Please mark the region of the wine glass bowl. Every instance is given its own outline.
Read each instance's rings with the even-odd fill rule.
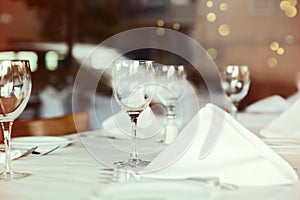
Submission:
[[[231,109],[231,113],[235,118],[238,109],[239,103],[248,93],[251,81],[250,80],[250,72],[248,66],[244,65],[228,65],[221,68],[221,83],[222,87],[224,90],[226,95],[229,99],[233,105],[232,105]]]
[[[4,172],[0,173],[0,180],[8,181],[24,177],[28,175],[28,173],[13,172],[11,168],[11,154],[10,156],[11,148],[10,143],[11,137],[11,133],[13,122],[18,116],[22,113],[26,106],[30,97],[31,89],[32,85],[31,81],[30,64],[28,60],[0,60],[0,121],[3,134],[4,137],[5,155]]]
[[[132,143],[130,157],[127,161],[119,161],[114,164],[118,167],[141,167],[145,166],[150,162],[140,159],[136,147],[136,143],[137,135],[136,131],[137,125],[137,121],[139,116],[149,105],[152,99],[154,93],[153,80],[155,75],[153,66],[154,62],[149,60],[119,60],[114,63],[113,70],[113,90],[114,96],[117,102],[120,106],[122,110],[128,114],[131,120],[132,134]]]
[[[186,73],[183,65],[168,65],[158,64],[155,69],[156,69],[156,82],[158,85],[156,91],[156,95],[159,100],[164,106],[167,112],[166,116],[167,118],[164,136],[164,143],[168,144],[177,136],[179,127],[178,123],[176,119],[177,117],[174,111],[175,108],[178,104],[181,98],[185,88],[186,84]]]

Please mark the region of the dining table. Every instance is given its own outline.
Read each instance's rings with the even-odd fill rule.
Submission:
[[[5,182],[0,182],[0,200],[38,200],[42,199],[47,200],[59,199],[68,200],[83,200],[94,199],[93,194],[99,190],[104,189],[114,183],[109,183],[101,182],[100,170],[107,167],[94,157],[85,146],[81,139],[88,137],[90,133],[92,138],[96,131],[86,132],[83,137],[79,134],[74,134],[66,136],[60,136],[72,140],[71,144],[63,148],[58,149],[44,156],[30,155],[13,161],[13,168],[17,171],[24,171],[31,174],[27,177],[22,179]],[[300,195],[300,182],[296,182],[295,184],[289,185],[263,186],[242,186],[235,190],[224,190],[217,188],[212,188],[212,191],[217,191],[217,195],[213,199],[231,200],[236,199],[250,200],[255,199],[290,199],[299,199]],[[300,152],[290,155],[286,155],[295,168],[299,169],[300,164],[299,162]],[[106,138],[98,138],[99,141],[106,140]],[[125,142],[120,140],[120,142]]]
[[[110,167],[93,152],[87,144],[90,141],[95,149],[99,148],[99,154],[104,156],[109,159],[114,160],[119,159],[117,150],[110,152],[105,145],[112,144],[123,147],[129,147],[131,141],[127,139],[113,138],[109,138],[102,134],[103,128],[97,129],[58,137],[69,140],[68,144],[46,155],[36,155],[32,154],[12,161],[13,169],[20,172],[28,172],[30,175],[24,178],[10,181],[4,181],[0,182],[0,200],[49,200],[60,199],[64,200],[127,199],[146,199],[132,196],[123,196],[127,191],[119,191],[121,186],[131,185],[137,181],[141,185],[145,180],[127,180],[122,182],[104,181],[101,172]],[[256,199],[271,200],[296,200],[300,199],[300,180],[292,184],[274,185],[238,185],[238,188],[234,190],[223,189],[219,187],[207,186],[203,183],[192,183],[197,187],[205,189],[213,195],[202,197],[193,192],[187,193],[181,198],[180,193],[184,192],[184,188],[181,190],[176,187],[167,189],[167,191],[174,200],[174,194],[178,194],[177,199],[194,199],[251,200]],[[279,113],[254,113],[240,112],[237,116],[237,120],[254,134],[258,134],[260,129],[277,117]],[[288,162],[300,177],[300,148],[293,151],[282,153],[276,152]],[[151,140],[145,140],[140,143],[140,147],[149,150],[153,149],[155,153],[146,159],[152,159],[167,147],[166,144]],[[127,187],[128,191],[138,194],[140,188],[133,184],[134,187]],[[106,189],[115,194],[110,197],[102,196],[101,195]],[[168,199],[167,197],[151,196],[147,199]],[[152,180],[152,184],[160,186],[162,180]],[[175,180],[175,183],[182,183],[182,180]],[[155,193],[154,189],[150,192]]]

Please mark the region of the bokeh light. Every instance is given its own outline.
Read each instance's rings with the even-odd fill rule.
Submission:
[[[164,26],[164,21],[162,19],[158,19],[160,20],[157,20],[157,26],[161,27]]]
[[[207,1],[206,4],[206,6],[210,8],[213,7],[214,3],[211,1]]]
[[[216,14],[212,12],[208,13],[206,17],[208,22],[214,22],[216,19]]]
[[[297,15],[297,11],[296,7],[292,6],[288,6],[285,11],[285,14],[286,16],[291,18],[296,16]]]
[[[277,51],[279,47],[279,43],[274,41],[274,43],[273,41],[270,45],[270,49],[274,51]]]
[[[162,36],[165,34],[165,29],[163,28],[157,28],[156,33],[157,35]]]
[[[173,26],[174,31],[175,30],[179,30],[181,26],[179,23],[174,23]]]
[[[219,26],[218,31],[221,36],[228,36],[230,33],[230,28],[227,24],[223,24]]]
[[[282,55],[283,55],[285,51],[284,50],[284,49],[280,47],[279,49],[278,47],[277,54]]]
[[[277,66],[278,64],[278,62],[276,58],[272,57],[270,57],[269,59],[268,57],[267,63],[269,67],[273,68]]]
[[[210,57],[214,60],[216,59],[218,55],[218,51],[214,48],[210,48],[206,50],[208,51],[207,52]]]
[[[228,4],[226,3],[221,3],[219,7],[220,10],[222,11],[226,11],[228,7]]]
[[[297,10],[296,6],[297,4],[297,0],[282,0],[280,3],[280,9],[284,11],[286,16],[290,18],[292,18],[296,16],[297,14]]]

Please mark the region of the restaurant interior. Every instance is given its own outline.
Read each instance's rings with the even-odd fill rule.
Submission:
[[[300,97],[300,17],[299,13],[300,3],[296,0],[94,0],[0,0],[0,60],[29,60],[32,88],[28,102],[23,112],[15,118],[11,138],[31,135],[44,136],[63,136],[73,133],[83,133],[73,144],[37,152],[41,155],[48,155],[49,161],[45,157],[45,166],[39,164],[37,159],[27,162],[31,157],[14,160],[16,168],[30,171],[32,165],[40,166],[29,173],[36,175],[32,181],[28,178],[12,186],[3,184],[5,190],[18,189],[28,180],[28,192],[21,190],[20,194],[0,191],[0,200],[2,196],[12,199],[40,199],[43,191],[50,195],[45,199],[57,199],[61,193],[64,199],[73,199],[75,193],[84,200],[94,183],[89,176],[96,176],[92,168],[97,165],[90,157],[89,165],[78,164],[78,168],[71,170],[72,164],[80,161],[72,160],[72,155],[78,154],[76,158],[84,154],[80,142],[94,158],[105,160],[103,167],[113,159],[119,159],[118,155],[108,151],[104,142],[98,147],[106,156],[99,155],[94,141],[87,141],[95,135],[88,136],[89,131],[104,129],[109,125],[111,130],[106,133],[115,131],[111,117],[116,113],[116,121],[121,120],[119,110],[125,110],[115,91],[110,62],[119,56],[128,60],[153,60],[160,65],[175,65],[184,66],[185,72],[184,76],[191,87],[183,91],[188,94],[181,98],[182,103],[178,109],[155,102],[156,98],[148,103],[159,120],[165,114],[167,121],[177,119],[173,111],[190,115],[181,119],[181,128],[176,127],[176,134],[170,141],[173,151],[181,131],[189,136],[190,123],[197,112],[205,128],[206,116],[211,117],[204,111],[212,109],[209,104],[221,96],[218,113],[230,113],[232,118],[228,119],[235,127],[231,132],[238,131],[243,135],[245,131],[241,126],[245,127],[259,137],[268,132],[261,132],[272,120],[289,109],[296,113],[295,99]],[[274,194],[281,194],[276,199],[280,199],[285,183],[295,182],[294,193],[289,193],[287,199],[298,199],[293,197],[299,195],[299,181],[287,165],[264,146],[259,144],[262,155],[269,156],[283,168],[288,171],[282,179],[274,180],[274,184],[280,183],[279,188],[239,190],[236,195],[231,191],[222,193],[220,199],[251,199],[251,195],[257,195],[257,199],[269,199]],[[247,91],[236,102],[223,87],[222,74],[225,66],[247,66]],[[279,126],[284,124],[286,133],[290,130],[297,153],[283,154],[299,177],[299,149],[299,121],[286,119],[281,122],[274,120],[275,128],[282,131]],[[251,168],[246,168],[239,180],[224,169],[219,176],[228,182],[236,184],[251,183]],[[68,162],[62,169],[71,171],[62,173],[58,167],[54,167],[48,177],[42,167],[49,167],[54,161],[63,162]],[[37,196],[31,191],[43,181],[47,181],[55,192],[47,191],[43,188]],[[148,131],[141,128],[132,114],[125,124],[133,126],[127,131]],[[226,149],[239,144],[238,139],[234,145],[228,145],[226,139],[213,135],[205,139],[207,143],[219,140],[227,144]],[[130,156],[144,166],[134,149],[136,132],[132,139]],[[202,169],[210,175],[215,174],[208,160]],[[0,97],[0,122],[5,121],[6,114]],[[153,161],[172,162],[164,157],[169,151],[164,151]],[[161,144],[168,145],[166,137],[151,147],[159,149]],[[2,125],[4,135],[0,137],[7,147],[6,125]],[[117,140],[113,145],[127,146],[116,136],[106,136]],[[131,33],[135,33],[142,32],[128,40],[118,39]],[[145,29],[153,31],[154,37],[142,34]],[[226,190],[236,190],[235,185],[223,185]],[[156,46],[170,46],[174,51],[156,48]],[[201,153],[210,151],[210,147],[204,144]],[[63,185],[69,183],[73,186],[62,192]],[[100,191],[96,192],[91,199],[100,199]],[[270,177],[277,173],[272,167],[269,171]],[[68,159],[59,154],[60,150],[70,156]],[[269,184],[260,177],[256,183]],[[187,38],[192,43],[180,41],[179,37]],[[81,173],[79,167],[83,167],[86,171],[80,176],[75,175]],[[0,95],[3,76],[0,71]],[[255,104],[260,102],[265,103],[252,110]],[[183,161],[179,159],[184,169],[189,170]],[[248,141],[257,140],[250,136],[246,136]],[[169,191],[168,196],[176,199],[167,188],[162,188]],[[216,157],[220,161],[219,165],[223,167],[222,158]],[[61,182],[54,186],[55,177]],[[147,44],[145,48],[139,48],[139,44]],[[223,128],[228,130],[226,118]],[[155,199],[153,195],[141,199]],[[269,172],[267,167],[260,174]],[[139,199],[129,195],[127,199]],[[122,162],[119,165],[134,165]],[[228,149],[229,153],[234,154],[234,150]],[[174,188],[183,186],[175,183]],[[10,168],[6,160],[6,170]],[[192,48],[194,44],[201,49]],[[145,148],[142,137],[141,146]],[[189,97],[191,89],[194,95]],[[143,100],[149,97],[143,94]],[[173,183],[167,182],[168,188]],[[216,152],[222,152],[220,147]],[[190,151],[178,148],[184,152]],[[84,189],[85,184],[91,184]]]
[[[244,2],[236,1],[168,0],[141,1],[137,0],[92,0],[86,1],[66,0],[54,3],[50,1],[39,2],[28,0],[17,0],[13,1],[3,0],[0,7],[0,25],[1,29],[0,42],[1,55],[8,57],[12,54],[22,56],[28,54],[34,61],[31,67],[33,71],[33,94],[39,94],[47,84],[53,84],[60,90],[72,82],[80,65],[91,49],[106,39],[120,32],[140,27],[156,27],[158,35],[164,35],[164,29],[171,29],[183,33],[196,40],[209,54],[217,67],[232,64],[247,64],[251,71],[251,86],[248,94],[241,102],[239,107],[240,111],[250,104],[265,97],[276,94],[285,98],[296,92],[299,69],[297,62],[299,54],[299,31],[297,10],[298,6],[297,1],[289,1],[271,0],[262,1],[254,0]],[[142,53],[129,53],[133,59],[141,55],[151,57],[166,63],[181,63],[185,60],[166,52],[162,53],[157,50],[144,49]],[[201,77],[195,75],[193,66],[189,66],[190,72],[187,77],[198,87],[201,83]],[[110,94],[109,86],[101,91]]]

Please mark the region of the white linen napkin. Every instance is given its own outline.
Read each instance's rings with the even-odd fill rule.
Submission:
[[[71,88],[66,87],[64,90],[60,91],[55,88],[51,86],[47,86],[39,95],[40,98],[42,103],[41,108],[40,115],[45,118],[52,117],[54,117],[62,115],[65,113],[64,102],[68,94],[70,94],[71,90]]]
[[[282,97],[278,95],[272,95],[274,96],[267,97],[260,100],[250,105],[246,108],[246,112],[265,113],[280,113],[286,110],[290,105],[290,103]]]
[[[193,119],[182,131],[175,141],[171,144],[162,152],[145,168],[143,172],[149,172],[144,176],[149,176],[161,178],[182,178],[199,176],[202,177],[219,177],[222,182],[227,182],[242,185],[264,185],[291,184],[297,181],[298,177],[290,165],[252,133],[240,124],[228,114],[224,111],[216,106],[208,103],[204,108],[201,109]],[[205,159],[200,157],[201,148],[206,138],[213,138],[212,134],[220,134],[216,144],[213,140],[208,142],[215,146]]]
[[[112,136],[121,139],[131,139],[132,134],[131,131],[131,123],[130,118],[127,113],[121,111],[116,114],[103,121],[102,126],[103,131],[106,136]],[[141,113],[138,119],[137,128],[137,138],[148,138],[157,135],[161,134],[163,131],[163,124],[166,122],[163,120],[159,120],[154,114],[150,107],[149,106],[146,110]]]
[[[266,137],[271,137],[292,138],[299,138],[300,140],[300,125],[299,127],[300,121],[300,98],[294,102],[286,111],[281,114],[267,125],[267,126],[260,131],[260,135]]]

